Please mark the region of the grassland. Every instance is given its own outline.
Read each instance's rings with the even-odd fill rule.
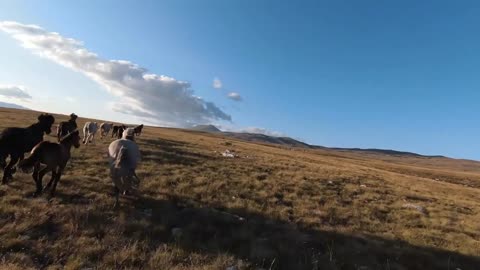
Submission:
[[[57,196],[49,201],[46,196],[32,199],[34,185],[30,175],[18,173],[9,185],[0,187],[0,266],[5,269],[228,269],[349,269],[480,269],[480,162],[442,158],[401,157],[324,150],[288,149],[239,141],[211,134],[173,129],[146,127],[144,135],[138,138],[144,160],[137,173],[142,180],[139,196],[122,197],[122,207],[113,210],[112,186],[109,179],[105,154],[109,139],[73,150],[73,157],[57,189]],[[10,126],[27,126],[36,119],[36,112],[0,108],[0,129]],[[235,150],[239,158],[225,158],[219,154],[226,149]],[[57,123],[67,117],[56,115]],[[81,126],[87,119],[80,119]]]

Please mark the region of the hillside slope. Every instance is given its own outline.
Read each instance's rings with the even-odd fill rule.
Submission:
[[[226,137],[230,137],[248,142],[264,144],[273,144],[288,147],[296,147],[314,149],[332,150],[339,151],[349,152],[370,153],[386,155],[399,156],[422,157],[434,157],[438,158],[445,157],[440,155],[430,156],[410,152],[385,149],[377,149],[373,148],[369,149],[355,148],[342,148],[311,145],[301,141],[288,137],[271,136],[257,133],[235,132],[224,132],[213,125],[197,125],[190,129],[191,130],[204,132],[216,134],[220,134]]]
[[[329,149],[285,148],[280,146],[257,144],[211,134],[174,129],[146,127],[143,135],[137,139],[144,158],[137,173],[142,180],[139,196],[122,197],[122,207],[114,209],[105,154],[110,138],[72,151],[73,157],[57,189],[58,196],[52,199],[30,197],[35,188],[30,175],[17,173],[9,186],[0,186],[0,268],[7,269],[224,269],[260,269],[412,269],[478,269],[480,262],[480,167],[478,162],[460,160],[339,151]],[[36,119],[36,112],[1,109],[0,129],[13,125],[26,126]],[[227,148],[239,157],[229,159],[220,155]],[[68,118],[57,115],[57,122]],[[80,119],[81,126],[87,119]]]

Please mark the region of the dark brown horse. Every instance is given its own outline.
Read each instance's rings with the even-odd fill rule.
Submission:
[[[135,135],[137,136],[141,135],[144,125],[142,124],[134,128]]]
[[[2,180],[2,184],[6,184],[11,179],[13,174],[15,171],[14,167],[19,160],[23,159],[25,153],[31,151],[33,147],[43,140],[44,133],[49,134],[51,133],[51,128],[55,120],[54,116],[47,114],[41,114],[38,118],[38,122],[26,128],[20,128],[16,127],[6,128],[0,135],[0,167],[3,168],[4,172]],[[6,160],[9,155],[10,157],[10,162],[6,165]]]
[[[50,196],[53,197],[58,183],[65,168],[71,156],[71,149],[73,145],[76,148],[80,147],[81,138],[78,130],[77,129],[60,140],[60,143],[56,143],[44,141],[35,146],[32,151],[30,156],[19,163],[19,168],[23,171],[29,171],[32,167],[34,168],[32,176],[36,184],[36,190],[35,195],[37,196],[41,194],[43,190],[42,180],[45,174],[52,171],[52,177],[46,187],[47,189],[51,186]],[[41,164],[46,165],[44,168],[41,168]]]
[[[114,125],[113,127],[112,134],[112,138],[116,137],[120,139],[122,136],[123,132],[127,127],[124,125]]]
[[[69,133],[72,132],[77,129],[76,119],[79,117],[73,113],[70,115],[70,119],[67,121],[60,122],[57,129],[57,138],[59,142],[61,138],[65,136]]]

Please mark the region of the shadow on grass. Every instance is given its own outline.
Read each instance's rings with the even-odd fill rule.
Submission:
[[[361,237],[310,229],[303,225],[283,221],[241,209],[227,209],[220,206],[201,205],[190,199],[172,196],[159,200],[147,194],[139,197],[124,197],[121,208],[115,210],[91,211],[80,229],[94,232],[100,240],[106,233],[105,228],[118,227],[125,239],[147,243],[148,248],[153,252],[159,246],[169,242],[187,251],[211,255],[228,253],[236,257],[253,263],[253,265],[267,269],[418,269],[478,269],[480,262],[478,257],[467,256],[439,249],[414,246],[400,240],[389,240],[371,236]],[[131,265],[124,265],[128,268],[144,268],[143,262],[137,261]],[[121,222],[111,216],[122,217]]]
[[[191,145],[187,143],[183,142],[178,142],[170,140],[162,139],[141,139],[139,143],[143,160],[157,162],[161,164],[172,164],[190,166],[200,163],[213,158],[213,157],[190,151],[185,150],[181,148],[191,147]]]
[[[238,208],[230,209],[217,205],[203,205],[191,199],[150,191],[143,191],[144,195],[122,197],[122,206],[116,210],[111,207],[93,208],[79,219],[78,230],[85,232],[100,241],[111,232],[112,228],[120,237],[117,241],[144,242],[147,253],[154,253],[157,248],[167,243],[172,244],[188,252],[210,255],[230,254],[239,259],[246,260],[259,267],[266,269],[425,269],[478,269],[480,258],[434,248],[414,246],[401,240],[390,240],[372,236],[359,237],[309,228],[301,223],[288,222]],[[64,187],[76,191],[72,193],[57,192],[55,204],[84,206],[95,201],[90,198],[92,194],[108,200],[104,205],[113,205],[113,199],[106,196],[111,187],[105,183],[94,183],[94,179],[85,179],[89,181],[65,181]],[[31,242],[37,239],[46,239],[53,244],[60,235],[61,225],[47,219],[19,235],[28,235]],[[49,257],[20,242],[1,247],[0,253],[21,252],[29,255],[42,269],[53,263]],[[132,260],[121,266],[126,269],[135,268],[141,269],[147,267],[146,262],[139,260]],[[92,265],[103,260],[100,255],[89,261]],[[153,196],[163,195],[166,199],[158,199]]]
[[[246,260],[259,267],[266,269],[389,269],[463,269],[478,269],[480,258],[434,248],[415,246],[401,240],[393,240],[370,236],[353,236],[335,232],[321,231],[300,223],[290,222],[270,217],[264,214],[236,208],[231,209],[218,205],[205,205],[188,198],[174,196],[146,190],[140,197],[131,196],[122,198],[122,206],[116,210],[109,208],[93,208],[79,219],[78,230],[87,232],[100,241],[106,236],[113,227],[121,236],[121,240],[146,243],[147,252],[153,253],[160,246],[166,243],[170,243],[186,251],[210,255],[223,254],[230,254],[239,259]],[[95,196],[102,196],[113,204],[113,199],[103,195],[111,193],[111,186],[97,177],[85,177],[78,182],[75,177],[64,179],[60,182],[56,199],[60,204],[85,206],[96,200]],[[140,142],[146,160],[151,160],[163,163],[189,165],[213,158],[181,149],[188,144],[165,140],[146,140]],[[45,237],[54,242],[60,227],[49,219],[25,232],[33,241],[39,237]],[[14,250],[27,250],[42,269],[52,263],[50,259],[42,256],[26,245],[12,243],[0,250],[1,254]],[[139,260],[133,260],[121,268],[147,268],[146,262]],[[100,254],[89,262],[94,264],[102,259]],[[166,199],[159,199],[154,196],[164,195]],[[63,193],[69,191],[74,193]]]

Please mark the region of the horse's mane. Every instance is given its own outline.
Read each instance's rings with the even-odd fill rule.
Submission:
[[[116,160],[115,161],[115,168],[120,168],[124,167],[126,162],[128,162],[128,152],[126,147],[124,146],[123,145],[120,149],[119,153]]]
[[[71,138],[72,140],[73,134],[77,134],[78,136],[79,132],[80,131],[76,130],[72,132],[71,132],[64,136],[60,139],[60,143],[63,143],[69,141]]]

